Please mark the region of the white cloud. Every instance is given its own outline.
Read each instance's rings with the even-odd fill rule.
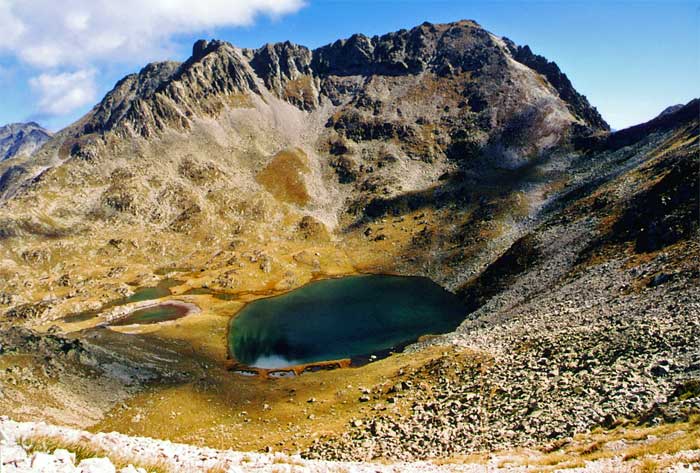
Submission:
[[[97,61],[119,61],[138,62],[162,56],[167,50],[174,35],[202,31],[219,27],[249,25],[261,14],[277,16],[297,11],[305,4],[303,0],[64,0],[0,0],[0,50],[15,55],[30,65],[41,68],[63,66],[83,67]]]
[[[12,55],[35,70],[38,75],[31,80],[32,87],[41,94],[39,100],[41,108],[54,114],[70,112],[70,106],[78,107],[94,99],[95,91],[94,78],[95,70],[108,63],[141,64],[151,60],[168,58],[177,35],[201,32],[228,26],[240,26],[252,24],[258,15],[279,16],[297,11],[304,6],[306,0],[53,0],[0,0],[0,55]],[[56,89],[50,90],[49,83]]]
[[[70,12],[65,15],[64,20],[66,28],[70,31],[83,31],[88,28],[89,24],[90,15],[85,12]]]
[[[94,80],[95,72],[94,68],[74,72],[53,74],[45,73],[30,79],[30,85],[39,96],[39,106],[42,114],[57,116],[63,115],[83,106],[91,104],[96,100],[97,90]]]
[[[25,31],[25,27],[18,17],[13,14],[8,0],[0,0],[0,26],[2,30],[2,35],[0,35],[0,50],[8,47],[16,43],[18,39]]]

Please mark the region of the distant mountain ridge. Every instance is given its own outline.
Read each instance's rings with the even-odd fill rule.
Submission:
[[[52,133],[34,122],[16,123],[10,124],[0,127],[0,161],[20,156],[28,156],[32,154],[42,146],[47,141],[52,137]]]
[[[663,110],[656,118],[673,113],[683,108],[686,105],[681,103],[682,104],[676,104],[668,107]]]

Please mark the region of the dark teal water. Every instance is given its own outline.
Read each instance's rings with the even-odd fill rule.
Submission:
[[[372,354],[385,355],[389,350],[402,347],[423,335],[444,333],[454,330],[464,319],[467,310],[458,298],[426,278],[371,275],[318,281],[283,295],[255,301],[246,306],[229,324],[229,350],[237,361],[252,366],[263,368],[278,368],[299,364],[347,358],[363,358]]]
[[[170,289],[166,287],[157,286],[155,287],[149,287],[137,288],[132,295],[114,302],[114,306],[129,304],[127,303],[139,302],[156,299],[170,295],[171,293]]]
[[[149,287],[138,287],[131,296],[118,299],[109,302],[98,309],[86,311],[67,316],[63,319],[69,323],[77,323],[92,319],[104,311],[117,306],[125,305],[130,303],[156,299],[173,294],[169,288],[182,284],[182,281],[174,279],[165,279],[159,282],[157,286]]]
[[[178,304],[166,303],[138,310],[131,313],[126,317],[119,320],[110,325],[118,326],[138,324],[150,324],[177,319],[188,315],[189,311],[188,307]]]

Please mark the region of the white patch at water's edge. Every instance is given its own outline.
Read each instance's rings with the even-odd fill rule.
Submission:
[[[276,355],[259,356],[251,366],[258,368],[269,369],[273,369],[284,368],[295,365],[300,364],[300,363],[294,360],[290,360],[282,356]]]

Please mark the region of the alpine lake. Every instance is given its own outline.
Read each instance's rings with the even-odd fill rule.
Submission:
[[[464,320],[465,308],[459,299],[427,278],[378,275],[361,275],[317,281],[282,295],[256,300],[246,305],[229,323],[228,338],[229,355],[238,363],[236,370],[243,374],[254,374],[263,371],[274,376],[292,375],[291,367],[304,367],[309,370],[361,364],[387,356],[426,335],[440,334],[452,331]]]

